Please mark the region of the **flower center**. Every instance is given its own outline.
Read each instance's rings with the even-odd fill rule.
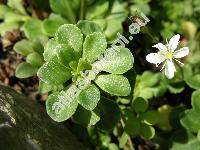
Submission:
[[[168,59],[172,59],[173,55],[171,52],[167,52],[166,55],[167,60]]]

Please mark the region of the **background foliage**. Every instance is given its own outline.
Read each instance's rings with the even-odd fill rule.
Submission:
[[[40,79],[38,90],[43,94],[48,93],[49,95],[46,105],[48,114],[56,121],[62,121],[67,120],[75,134],[87,145],[96,149],[107,149],[111,150],[124,149],[170,149],[174,150],[187,149],[191,149],[198,150],[200,146],[200,121],[199,117],[200,107],[200,26],[199,22],[200,14],[200,0],[167,0],[163,1],[155,0],[52,0],[46,1],[36,0],[32,1],[14,0],[9,0],[0,5],[0,32],[3,44],[7,42],[6,36],[8,31],[20,30],[23,34],[22,39],[15,43],[13,50],[17,53],[23,56],[23,62],[16,69],[16,76],[19,78],[26,78],[38,75]],[[133,40],[121,50],[119,58],[120,62],[116,66],[115,57],[111,62],[114,66],[110,65],[103,68],[103,72],[94,79],[87,89],[81,93],[79,98],[75,101],[58,116],[54,114],[51,109],[52,104],[57,100],[59,96],[66,96],[66,90],[81,77],[80,72],[92,68],[91,63],[93,63],[117,37],[118,32],[122,33],[125,37],[129,37],[128,27],[138,15],[141,11],[151,20],[146,26],[141,28],[141,32],[133,36]],[[187,45],[190,49],[190,53],[188,57],[183,59],[185,66],[181,68],[177,66],[176,76],[172,80],[168,80],[160,70],[162,68],[156,68],[147,62],[144,57],[151,52],[156,50],[151,47],[156,43],[164,41],[177,33],[181,34],[180,47]],[[125,69],[119,66],[125,62]],[[91,53],[90,49],[94,49],[95,53]]]

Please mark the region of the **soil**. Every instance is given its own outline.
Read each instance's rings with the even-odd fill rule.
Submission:
[[[20,79],[16,77],[15,76],[15,72],[16,68],[25,58],[18,54],[13,50],[13,47],[15,43],[25,37],[24,36],[21,32],[20,32],[17,30],[13,30],[12,32],[8,32],[3,36],[5,37],[1,37],[0,44],[0,81],[5,85],[11,86],[13,88],[17,91],[29,97],[34,100],[44,101],[48,97],[45,95],[40,95],[37,89],[38,89],[38,81],[37,77],[33,77],[25,79]]]

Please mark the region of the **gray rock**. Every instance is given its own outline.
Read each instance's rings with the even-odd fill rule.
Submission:
[[[45,111],[40,105],[29,99],[21,95],[12,89],[11,88],[0,85],[0,150],[82,150],[86,149],[67,128],[55,122],[49,118]]]

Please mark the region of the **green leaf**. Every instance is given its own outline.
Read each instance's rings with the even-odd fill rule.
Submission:
[[[150,87],[155,85],[159,82],[160,78],[160,74],[159,73],[155,74],[155,73],[149,71],[145,71],[142,75],[140,79],[142,82],[142,86]]]
[[[139,135],[140,131],[140,121],[130,109],[125,109],[124,111],[125,119],[126,117],[125,127],[124,129],[126,133],[132,137],[135,137]]]
[[[72,7],[74,2],[72,1],[74,0],[70,1],[62,0],[57,1],[59,0],[50,0],[50,6],[54,12],[58,13],[59,14],[60,14],[68,19],[71,23],[75,23],[76,19],[76,14],[78,7],[74,8]]]
[[[39,69],[37,74],[40,79],[46,83],[58,85],[62,84],[71,78],[71,70],[70,68],[65,66],[59,61],[57,57],[52,57],[52,59],[47,62]]]
[[[191,76],[189,80],[188,78],[186,81],[188,85],[192,88],[196,89],[200,89],[200,75],[198,74],[194,74],[196,75]]]
[[[14,22],[7,22],[5,23],[6,22],[0,24],[0,34],[3,36],[6,32],[7,31],[12,31],[14,29],[18,29],[19,25],[18,23]]]
[[[197,138],[200,142],[200,129],[197,134]]]
[[[80,29],[74,25],[70,24],[65,24],[61,26],[60,26],[55,34],[55,37],[57,41],[61,44],[65,44],[70,46],[75,50],[73,51],[80,52],[82,51],[83,35],[84,34],[82,34]]]
[[[199,111],[193,110],[186,110],[181,116],[181,120],[180,120],[182,125],[188,130],[192,132],[193,132],[197,133],[200,128],[200,122]]]
[[[45,46],[48,40],[49,40],[47,36],[39,36],[39,37],[33,40],[31,40],[31,46],[33,47],[34,51],[38,53],[42,56],[44,51],[44,44]]]
[[[139,4],[132,5],[130,8],[131,14],[135,14],[135,12],[140,13],[141,12],[145,14],[149,14],[151,10],[150,6],[147,4],[143,3],[139,3]]]
[[[75,98],[76,97],[72,97],[71,94],[74,93],[74,87],[73,89],[71,85],[68,90],[54,93],[50,95],[49,96],[47,101],[46,102],[46,107],[48,115],[54,120],[58,122],[61,122],[66,120],[70,118],[75,112],[77,108],[78,104],[78,103]]]
[[[130,93],[131,89],[128,79],[121,75],[116,75],[111,74],[107,75],[100,75],[96,78],[95,83],[103,90],[109,93],[110,94],[120,96],[128,96]]]
[[[17,76],[15,77],[22,78],[26,78],[36,75],[38,68],[34,67],[30,64],[25,62],[24,62],[20,64],[19,64],[16,69],[15,75]]]
[[[31,45],[30,41],[23,39],[25,40],[22,40],[20,41],[15,44],[13,49],[19,54],[20,54],[24,56],[26,56],[31,53],[34,52],[34,51]]]
[[[97,19],[93,19],[92,21],[100,26],[101,30],[103,30],[104,31],[107,25],[107,21],[104,19],[99,18]]]
[[[198,90],[192,93],[192,109],[188,110],[186,110],[183,114],[182,112],[181,119],[181,124],[187,129],[192,132],[193,132],[197,133],[200,128],[200,118],[198,116],[199,112],[200,114],[199,98],[200,90]]]
[[[41,94],[47,93],[51,91],[53,88],[53,86],[44,82],[40,80],[39,81],[39,89],[38,89]]]
[[[12,11],[8,6],[1,4],[0,5],[0,19],[4,19],[6,14],[9,12],[13,12]]]
[[[175,82],[171,83],[167,86],[170,92],[174,94],[180,93],[184,90],[185,86],[185,82],[183,81],[178,81],[180,82]]]
[[[196,90],[196,91],[192,93],[192,99],[191,97],[192,101],[192,105],[193,109],[194,109],[200,112],[200,90]]]
[[[148,111],[143,114],[142,113],[142,117],[144,121],[144,122],[150,125],[155,125],[158,121],[158,119],[159,115],[157,111],[151,110],[152,111]]]
[[[32,65],[36,67],[38,67],[42,66],[43,62],[43,59],[38,53],[34,52],[32,53],[31,53],[27,56],[26,61],[26,62],[31,64]]]
[[[48,84],[40,80],[39,81],[39,92],[42,94],[49,93],[47,92],[54,91],[61,91],[63,89],[63,85],[54,85]]]
[[[113,20],[109,20],[108,19],[107,24],[105,31],[104,31],[107,38],[108,38],[109,42],[110,42],[116,39],[117,37],[117,33],[122,33],[122,26],[121,21],[115,20],[117,19],[111,19]]]
[[[60,49],[64,49],[62,45],[57,42],[53,37],[52,39],[50,39],[47,43],[44,48],[44,54],[43,52],[44,60],[47,61],[48,61],[52,59],[52,57],[58,56],[57,55],[57,54],[59,50]]]
[[[162,126],[166,126],[167,123],[169,126],[171,130],[171,125],[173,129],[178,129],[182,127],[180,121],[180,114],[184,112],[182,111],[185,111],[186,108],[183,106],[179,106],[172,108],[170,107],[172,106],[166,105],[167,106],[163,105],[165,106],[164,109],[160,109],[160,111],[158,108],[159,113],[161,113],[160,117],[161,116],[163,118],[162,116],[163,114],[168,117],[167,119],[169,120],[163,119],[167,121],[163,121],[159,119],[158,126],[160,123],[160,122],[164,125]],[[164,118],[166,118],[165,116]]]
[[[87,36],[86,36],[83,46],[83,57],[88,60],[89,63],[91,63],[95,61],[99,56],[105,52],[107,45],[107,43],[105,37],[102,33],[96,32],[91,34]]]
[[[196,66],[200,64],[199,63],[195,63],[194,66],[190,65],[185,65],[184,68],[183,72],[184,74],[184,79],[189,86],[190,87],[194,89],[200,89],[200,76],[199,72],[196,73],[192,70],[195,70]],[[199,61],[199,58],[198,59]]]
[[[134,89],[135,93],[134,91],[134,98],[139,97],[141,97],[145,99],[152,99],[150,98],[154,97],[153,88],[146,87],[142,87],[138,88],[138,87]]]
[[[118,146],[114,143],[109,143],[108,145],[108,149],[111,150],[119,150]]]
[[[80,124],[87,127],[90,126],[95,125],[100,119],[100,111],[97,109],[96,109],[92,111],[87,110],[83,108],[83,107],[79,105],[74,115],[73,114],[73,119]]]
[[[110,130],[114,128],[118,122],[120,118],[120,110],[118,106],[114,101],[106,99],[107,98],[101,97],[101,99],[98,104],[98,108],[100,109],[100,118],[101,118],[99,122],[97,123],[98,127],[104,130]]]
[[[48,61],[52,59],[52,57],[58,56],[59,60],[64,64],[67,66],[68,66],[69,62],[73,60],[75,60],[75,53],[72,47],[68,45],[64,44],[59,44],[57,40],[56,42],[56,39],[52,38],[53,39],[50,39],[47,43],[45,47],[44,54],[43,52],[44,60],[47,61]]]
[[[59,27],[60,26],[68,22],[66,21],[68,20],[66,20],[59,15],[53,14],[52,14],[48,17],[50,18],[45,19],[42,24],[42,29],[43,33],[44,33],[49,36],[54,36],[55,33]]]
[[[104,58],[100,60],[93,64],[97,69],[108,72],[114,74],[122,74],[126,72],[132,68],[133,67],[134,59],[130,51],[126,48],[118,47],[118,50],[110,49],[107,50],[106,55],[104,55]],[[119,53],[118,51],[119,49]]]
[[[111,137],[107,134],[100,133],[99,138],[102,144],[102,146],[107,147],[108,147],[108,146],[111,141]]]
[[[77,65],[76,71],[79,72],[85,70],[91,70],[92,68],[90,64],[88,64],[88,63],[85,59],[81,58],[80,58],[78,62],[78,67]]]
[[[170,147],[169,145],[170,150],[193,150],[191,149],[195,150],[199,148],[200,146],[200,142],[193,134],[188,131],[183,130],[179,130],[175,132],[174,133],[171,138],[170,141]]]
[[[122,136],[120,138],[119,142],[119,146],[120,148],[124,148],[128,140],[129,136],[126,132],[123,132]]]
[[[125,98],[119,97],[117,98],[117,102],[119,102],[126,105],[127,104],[129,104],[131,100],[129,98]]]
[[[81,91],[77,99],[77,100],[81,106],[82,105],[85,109],[89,110],[93,110],[96,107],[98,102],[99,102],[100,98],[100,92],[96,86],[95,85],[91,85],[89,86],[85,89]]]
[[[102,17],[105,15],[109,8],[109,2],[104,0],[102,1],[98,1],[94,4],[90,6],[87,10],[86,15],[86,19],[90,20],[93,19],[97,18]]]
[[[166,92],[168,83],[162,82],[160,82],[161,78],[161,74],[159,73],[154,73],[147,71],[145,71],[141,76],[137,75],[136,80],[135,86],[134,89],[134,99],[138,97],[141,97],[148,100],[148,99],[152,99],[150,98],[161,96]]]
[[[111,13],[113,14],[116,13],[125,13],[125,11],[127,11],[125,5],[126,7],[126,3],[119,1],[114,1],[112,5]],[[127,13],[128,12],[126,12],[126,13]]]
[[[158,120],[156,124],[156,126],[163,130],[164,131],[170,131],[172,128],[171,124],[172,125],[169,119],[170,119],[170,114],[174,117],[178,117],[176,118],[175,118],[178,123],[179,123],[180,125],[179,120],[180,122],[178,114],[176,112],[172,112],[172,107],[170,105],[164,104],[166,105],[163,105],[158,108],[158,112],[159,116],[155,116],[155,118],[158,118]]]
[[[21,13],[23,14],[27,14],[23,5],[24,1],[23,3],[23,0],[8,0],[8,6],[14,9],[15,10],[16,10]]]
[[[184,21],[181,25],[183,30],[186,35],[188,35],[190,39],[193,39],[195,36],[197,31],[197,27],[193,22],[189,21]]]
[[[144,123],[142,123],[141,126],[140,130],[142,135],[145,139],[152,139],[154,137],[155,133],[155,129],[152,127]]]
[[[77,27],[80,28],[83,34],[86,35],[92,34],[94,32],[101,32],[102,31],[99,25],[91,21],[85,20],[81,20],[77,23]]]
[[[139,97],[135,99],[134,98],[132,105],[132,106],[137,113],[141,113],[146,111],[148,107],[148,101],[146,99]]]
[[[26,21],[22,28],[25,33],[26,37],[29,39],[34,39],[42,35],[43,35],[42,32],[41,28],[42,26],[42,21],[38,19],[31,19],[27,21]]]
[[[106,17],[108,18],[106,18],[108,22],[112,22],[114,20],[120,22],[122,24],[122,22],[125,21],[128,15],[128,12],[125,7],[123,8],[125,8],[123,12],[121,11],[120,13],[120,10],[115,10],[113,11],[117,11],[119,12],[114,12],[108,16]],[[122,26],[121,24],[121,29],[122,27]]]
[[[17,22],[24,22],[29,20],[31,18],[29,16],[25,16],[25,15],[18,14],[15,12],[9,12],[5,14],[5,20],[3,21],[8,22],[14,22],[12,23]]]

